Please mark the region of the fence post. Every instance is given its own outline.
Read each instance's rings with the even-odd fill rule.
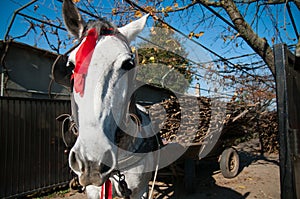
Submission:
[[[4,96],[4,71],[2,69],[3,69],[0,65],[1,69],[1,75],[0,88],[0,95],[1,97]]]
[[[299,62],[291,52],[290,52],[285,44],[279,44],[274,46],[274,54],[276,73],[277,103],[277,107],[279,122],[279,134],[280,152],[279,156],[280,160],[280,174],[281,194],[281,198],[286,199],[293,199],[297,198],[300,199],[300,73]]]

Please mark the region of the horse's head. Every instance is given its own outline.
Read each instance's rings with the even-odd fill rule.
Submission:
[[[132,75],[128,75],[129,72],[135,69],[134,57],[129,46],[129,42],[142,30],[146,22],[147,16],[141,18],[123,27],[118,28],[102,19],[85,24],[78,10],[71,0],[64,0],[63,9],[64,22],[69,32],[76,37],[81,40],[79,46],[69,54],[69,64],[74,64],[75,66],[73,77],[74,81],[73,95],[78,110],[79,136],[75,144],[70,153],[69,160],[70,167],[79,177],[80,183],[84,186],[91,184],[99,186],[103,184],[110,175],[113,170],[116,169],[117,159],[116,154],[117,148],[114,143],[115,139],[115,135],[118,130],[118,126],[124,118],[128,107],[130,89],[133,79]]]

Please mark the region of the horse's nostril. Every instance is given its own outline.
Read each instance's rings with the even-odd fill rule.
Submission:
[[[112,151],[106,151],[104,154],[103,159],[101,161],[99,169],[100,169],[100,173],[105,175],[106,174],[110,173],[115,167],[116,165],[113,154],[112,155]]]
[[[100,172],[101,174],[106,173],[111,169],[111,167],[106,165],[106,164],[101,163],[100,166]]]
[[[80,161],[79,159],[74,151],[71,151],[69,157],[69,162],[70,166],[73,170],[75,172],[81,172],[79,171],[83,172],[84,171],[84,167],[83,167],[81,163],[80,165]]]
[[[105,179],[109,176],[112,171],[116,168],[116,160],[114,155],[112,151],[108,150],[103,154],[99,157],[100,162],[98,161],[93,160],[89,160],[82,155],[81,155],[79,151],[72,149],[69,156],[69,165],[74,172],[79,176],[80,184],[85,185],[92,184],[96,182],[98,183],[98,180],[102,180],[99,178]]]

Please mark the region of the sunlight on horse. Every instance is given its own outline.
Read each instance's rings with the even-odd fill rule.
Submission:
[[[154,158],[130,158],[124,151],[136,152],[136,150],[145,146],[144,139],[133,138],[124,132],[129,128],[128,121],[130,113],[138,118],[143,124],[148,123],[149,118],[147,114],[138,108],[131,96],[132,90],[134,87],[135,63],[134,56],[131,51],[129,44],[135,37],[143,29],[147,19],[147,15],[123,27],[119,28],[102,19],[95,21],[85,23],[76,7],[71,0],[65,0],[63,3],[63,15],[65,24],[69,32],[79,40],[80,44],[70,53],[68,65],[72,64],[76,66],[72,77],[73,82],[74,80],[72,97],[74,98],[72,111],[78,121],[79,133],[78,139],[70,152],[69,159],[69,164],[72,170],[78,175],[80,184],[86,187],[88,198],[98,198],[101,191],[101,187],[109,178],[114,186],[118,196],[128,198],[147,198],[148,190],[148,183],[151,177],[151,170],[145,165],[152,165]],[[131,125],[130,130],[140,133],[144,131],[145,136],[149,136],[152,132],[148,133],[146,128],[140,128],[136,125]],[[126,180],[127,191],[120,183],[120,178],[124,176]],[[122,170],[120,164],[123,163]]]

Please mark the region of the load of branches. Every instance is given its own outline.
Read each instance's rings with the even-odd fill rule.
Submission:
[[[261,141],[262,152],[266,152],[270,153],[275,152],[279,152],[279,147],[278,120],[278,116],[276,111],[272,111],[274,112],[263,112],[260,117],[257,123],[258,128],[257,131],[258,135],[259,133],[260,143]]]
[[[187,96],[178,98],[172,95],[170,98],[165,100],[158,104],[151,106],[150,113],[153,124],[158,131],[161,137],[167,142],[177,142],[186,145],[201,145],[207,137],[217,133],[221,133],[220,140],[224,145],[233,145],[259,136],[264,152],[278,152],[278,126],[276,113],[269,114],[268,112],[261,113],[261,108],[259,104],[248,104],[240,102],[235,102],[225,103],[217,99],[212,99],[204,97],[189,97]]]

